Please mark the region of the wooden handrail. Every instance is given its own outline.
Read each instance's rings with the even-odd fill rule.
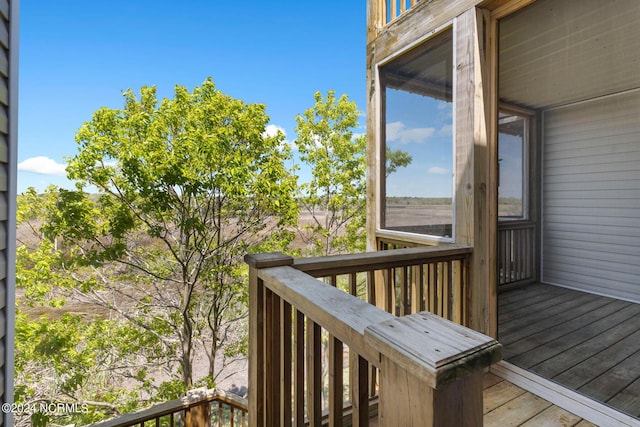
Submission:
[[[452,256],[468,256],[470,249],[463,247],[449,247],[445,249],[417,248],[379,253],[297,260],[280,254],[248,255],[244,258],[250,267],[250,335],[249,378],[251,426],[292,425],[321,426],[328,409],[329,425],[342,425],[344,379],[342,375],[345,347],[349,350],[349,387],[352,410],[352,426],[368,426],[370,390],[379,390],[379,425],[461,425],[470,420],[482,424],[482,369],[501,359],[501,346],[493,339],[426,312],[398,317],[308,275],[347,274],[384,268],[403,268]],[[328,403],[324,406],[321,400],[323,363],[328,363]],[[379,387],[372,387],[377,380],[370,375],[369,364],[379,368]],[[321,343],[329,345],[326,357]],[[450,411],[455,405],[465,410]]]
[[[295,259],[292,263],[293,267],[314,277],[322,277],[326,276],[378,270],[436,262],[471,254],[473,249],[469,246],[454,244],[447,245],[406,248],[389,251],[381,251],[321,257],[301,258]]]
[[[211,423],[210,412],[210,405],[218,402],[218,407],[227,406],[232,414],[239,412],[239,422],[234,422],[223,424],[219,421],[217,425],[243,426],[247,425],[248,411],[248,401],[240,396],[222,390],[212,389],[197,389],[182,398],[164,402],[142,410],[90,425],[93,427],[127,427],[140,426],[149,421],[160,422],[164,416],[170,418],[170,425],[174,425],[174,418],[183,418],[185,427],[215,426]],[[200,412],[206,415],[197,419],[188,413],[195,409],[202,410],[204,405],[207,409]]]

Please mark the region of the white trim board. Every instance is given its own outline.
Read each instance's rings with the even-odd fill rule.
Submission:
[[[615,410],[611,407],[596,401],[576,392],[524,369],[504,361],[491,365],[490,372],[546,400],[555,405],[599,426],[605,427],[609,426],[614,427],[623,426],[640,427],[640,420]]]

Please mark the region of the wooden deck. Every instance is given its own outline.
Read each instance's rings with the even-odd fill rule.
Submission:
[[[499,341],[504,345],[504,359],[512,364],[531,371],[571,389],[611,406],[636,418],[640,418],[640,304],[636,304],[548,285],[536,284],[499,294]]]
[[[532,394],[490,373],[484,375],[483,398],[484,427],[524,426],[529,427],[537,427],[541,426],[554,427],[558,426],[567,427],[595,427],[595,425]],[[370,427],[378,427],[377,419],[370,419]]]
[[[565,410],[553,405],[547,401],[512,384],[488,372],[484,378],[483,404],[484,408],[484,426],[489,427],[520,426],[532,427],[537,426],[564,426],[589,427],[595,425]]]

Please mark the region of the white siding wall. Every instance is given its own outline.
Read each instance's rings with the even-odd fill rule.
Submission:
[[[605,295],[640,302],[640,92],[638,90],[547,111],[544,115],[543,196],[543,220],[542,273],[543,281]]]

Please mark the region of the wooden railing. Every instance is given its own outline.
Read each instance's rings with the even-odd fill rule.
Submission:
[[[161,427],[176,427],[180,426],[189,427],[244,427],[248,425],[248,404],[247,400],[231,393],[213,389],[212,390],[199,389],[189,392],[186,397],[162,403],[137,412],[124,415],[92,425],[92,427]]]
[[[500,221],[498,225],[498,264],[497,269],[499,286],[522,284],[533,282],[536,278],[536,267],[535,263],[536,245],[536,232],[535,223],[527,221]]]
[[[377,24],[380,28],[394,20],[419,3],[422,0],[369,0],[375,3],[376,8]]]
[[[441,246],[404,248],[397,249],[389,243],[384,243],[379,246],[380,251],[361,254],[353,254],[314,258],[295,259],[293,267],[317,278],[323,278],[330,284],[341,287],[351,294],[390,313],[400,316],[420,312],[425,310],[463,325],[468,326],[469,271],[469,262],[472,251],[471,247],[453,244]]]
[[[482,422],[482,369],[501,359],[501,347],[495,340],[425,311],[409,314],[414,310],[424,310],[427,296],[419,289],[427,276],[424,267],[453,259],[468,259],[470,248],[452,245],[447,248],[414,248],[362,254],[296,260],[280,254],[247,255],[245,259],[250,267],[250,306],[249,407],[251,426],[321,426],[325,422],[332,426],[350,425],[367,427],[370,417],[370,403],[374,395],[378,397],[378,425],[471,425]],[[384,302],[386,311],[372,304],[383,283],[386,287]],[[401,287],[393,285],[401,275]],[[342,278],[347,293],[340,290]],[[407,314],[402,317],[395,316],[392,312]],[[374,366],[378,375],[371,375]],[[345,409],[350,417],[345,419]]]

